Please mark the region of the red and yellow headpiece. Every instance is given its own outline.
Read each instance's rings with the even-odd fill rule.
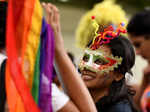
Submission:
[[[93,40],[92,45],[89,47],[93,50],[98,49],[100,45],[109,43],[110,41],[111,40],[119,36],[121,32],[122,33],[126,33],[127,32],[125,28],[124,29],[125,24],[124,23],[120,23],[116,29],[114,29],[112,25],[109,26],[102,31],[104,32],[98,32],[99,26],[95,20],[95,16],[92,16],[93,21],[93,25],[96,29],[95,32],[95,36]]]

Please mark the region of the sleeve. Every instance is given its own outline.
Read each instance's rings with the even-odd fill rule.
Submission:
[[[53,112],[56,112],[65,106],[69,100],[69,98],[64,92],[60,91],[58,87],[53,83],[52,84],[52,102]]]

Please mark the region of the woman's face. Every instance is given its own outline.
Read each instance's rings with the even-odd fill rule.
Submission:
[[[99,49],[95,50],[91,50],[89,49],[85,50],[85,52],[81,61],[79,67],[81,71],[81,75],[83,80],[88,88],[94,89],[95,88],[104,88],[109,87],[112,82],[113,81],[115,77],[113,69],[115,68],[113,67],[117,67],[117,65],[121,63],[121,58],[115,57],[113,57],[111,51],[109,47],[105,45],[101,45]]]
[[[150,39],[145,39],[145,37],[143,36],[136,36],[129,34],[129,36],[132,42],[136,49],[136,54],[140,55],[150,63],[150,51],[149,53],[150,45]]]

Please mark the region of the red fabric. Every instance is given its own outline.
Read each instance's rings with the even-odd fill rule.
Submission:
[[[7,93],[8,99],[8,104],[12,107],[10,110],[10,112],[19,112],[17,108],[15,111],[16,104],[15,106],[11,106],[13,101],[9,101],[10,100],[12,100],[8,98],[12,97],[17,101],[19,94],[20,100],[20,104],[24,105],[19,107],[20,108],[25,109],[25,112],[38,112],[40,111],[38,107],[34,101],[31,94],[25,79],[22,70],[22,62],[21,57],[23,53],[24,44],[27,38],[29,29],[31,24],[32,15],[34,8],[34,4],[35,0],[9,0],[8,7],[7,25],[6,38],[6,47],[8,58],[6,72],[7,70],[6,77],[7,75],[6,81]],[[11,91],[9,85],[10,87],[13,82],[15,86],[13,87],[17,89],[15,89]],[[25,10],[25,9],[28,4],[31,8],[28,8],[28,10]],[[27,16],[27,11],[28,13],[28,17],[24,17]],[[18,95],[13,94],[15,93],[18,94]],[[7,79],[11,78],[8,81]],[[8,82],[11,81],[12,81],[12,83]],[[23,109],[22,112],[24,112]],[[29,11],[30,9],[30,12],[28,12]]]

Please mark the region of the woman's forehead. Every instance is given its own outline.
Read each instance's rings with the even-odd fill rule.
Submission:
[[[89,49],[89,48],[84,51],[87,53],[98,55],[111,55],[111,53],[112,55],[111,50],[108,45],[101,45],[98,49],[94,50]]]
[[[104,55],[104,52],[101,50],[97,50],[99,49],[95,50],[87,49],[86,48],[85,53],[95,55]]]

